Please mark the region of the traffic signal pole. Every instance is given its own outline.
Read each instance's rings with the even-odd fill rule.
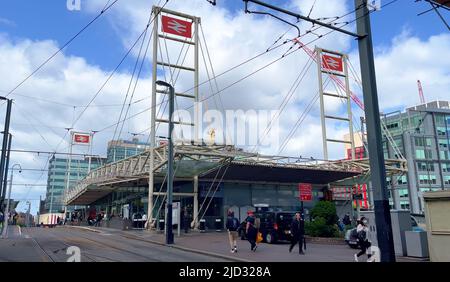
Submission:
[[[395,258],[391,220],[388,192],[386,184],[386,175],[381,130],[375,70],[369,11],[367,4],[367,0],[355,0],[357,32],[360,36],[358,40],[359,53],[361,72],[367,133],[368,147],[370,162],[371,180],[373,188],[374,205],[377,234],[377,238],[380,251],[380,260],[383,262],[395,262]]]
[[[246,13],[252,13],[247,9],[249,2],[295,18],[298,20],[304,20],[353,37],[358,40],[359,53],[365,110],[365,116],[367,132],[368,149],[370,158],[371,182],[373,187],[373,191],[376,227],[377,231],[377,238],[381,254],[380,259],[383,262],[394,262],[395,258],[388,193],[386,182],[386,175],[384,157],[381,139],[382,139],[375,71],[370,22],[370,13],[367,0],[355,0],[355,8],[357,29],[356,33],[350,32],[337,27],[275,6],[258,0],[244,0]],[[273,16],[273,15],[264,11],[264,14]]]

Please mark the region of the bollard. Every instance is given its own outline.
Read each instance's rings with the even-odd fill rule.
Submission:
[[[205,232],[206,224],[206,220],[204,219],[200,219],[199,222],[199,228],[200,232]]]
[[[221,232],[223,227],[222,220],[221,218],[216,218],[215,223],[216,232]]]

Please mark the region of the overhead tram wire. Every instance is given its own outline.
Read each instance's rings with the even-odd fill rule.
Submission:
[[[308,115],[317,101],[319,97],[319,93],[317,93],[317,94],[313,96],[308,104],[290,131],[285,139],[282,143],[278,152],[278,155],[282,155],[281,154],[289,143],[296,132]],[[325,86],[328,85],[329,81],[327,77],[327,81],[325,81]]]
[[[69,45],[80,35],[89,27],[96,21],[108,10],[120,0],[114,0],[109,6],[105,6],[100,13],[96,16],[86,25],[78,32],[72,37],[55,52],[48,58],[42,63],[30,74],[26,77],[18,84],[11,90],[8,93],[5,97],[7,97],[12,94],[22,85],[30,78],[34,75],[44,66],[50,61],[58,54]]]
[[[122,117],[123,111],[127,101],[134,78],[138,66],[145,41],[147,34],[149,25],[151,21],[153,13],[151,10],[147,24],[147,28],[145,30],[139,50],[138,55],[135,62],[130,80],[128,84],[128,85],[125,97],[120,111],[118,121],[120,121]],[[112,140],[115,140],[116,134],[118,129],[118,125],[117,125],[114,131],[113,137]],[[152,37],[153,31],[152,31],[149,37],[150,38]],[[119,140],[120,138],[120,132],[118,138]],[[132,101],[130,98],[130,102]],[[148,50],[148,45],[147,48]],[[145,55],[144,58],[145,60]]]
[[[260,53],[243,61],[240,63],[220,73],[211,79],[214,79],[222,76],[248,63],[268,53],[277,49],[293,40],[285,40],[285,41]],[[143,113],[149,111],[158,106],[164,104],[161,102],[153,106],[137,113],[127,118],[127,120]],[[334,18],[338,19],[349,15],[362,7],[358,7],[358,8],[351,12],[349,12],[344,15],[339,17]],[[107,126],[99,131],[103,131],[116,125],[118,123],[114,123],[114,124]],[[303,45],[307,46],[321,38],[317,38]],[[198,84],[198,86],[204,85],[210,81],[206,80]],[[185,94],[189,91],[195,89],[195,86],[181,93]],[[332,30],[322,35],[322,37],[329,34],[335,30]],[[357,20],[358,19],[354,19],[353,21],[346,24],[342,25],[342,27],[347,25]],[[315,31],[323,26],[319,26],[314,29]],[[398,0],[394,0],[389,3],[385,5],[387,5]],[[203,100],[210,99],[210,96]],[[286,54],[287,57],[290,54]],[[295,52],[296,50],[292,51]]]
[[[82,116],[96,98],[98,96],[109,81],[117,71],[122,64],[134,48],[144,34],[148,28],[148,25],[141,33],[132,45],[127,51],[121,59],[114,69],[110,74],[105,81],[94,95],[86,106],[74,121],[71,127],[74,127],[76,123]],[[67,135],[68,133],[67,131],[63,139],[58,145],[57,148],[59,148],[59,147]]]
[[[256,55],[241,63],[223,72],[214,77],[213,79],[221,76],[247,63],[263,55],[280,47],[289,42],[295,41],[293,40],[285,40],[283,43]],[[201,102],[214,96],[218,94],[232,86],[237,83],[258,72],[268,66],[278,61],[302,48],[303,48],[301,45],[300,47],[292,51],[285,54],[281,57],[275,60],[263,67],[255,71],[246,77],[230,85],[215,93],[200,101]],[[336,30],[331,30],[327,32],[305,44],[302,46],[307,46],[314,42],[335,31]],[[357,20],[357,19],[354,20],[342,25],[341,28]],[[348,15],[352,13],[351,11],[343,16],[339,17],[335,17],[338,19]],[[204,85],[202,84],[208,83],[208,79],[198,85],[199,86]],[[182,93],[186,93],[191,90],[195,88],[195,87],[187,90]],[[319,26],[314,29],[315,31],[323,26]],[[354,11],[361,8],[362,7],[357,7]],[[302,35],[303,36],[309,33],[307,33]],[[394,2],[399,0],[393,0]],[[185,109],[189,109],[189,107]]]
[[[259,146],[271,130],[272,128],[273,122],[280,117],[282,113],[293,96],[306,75],[313,62],[312,58],[308,58],[308,60],[291,86],[289,90],[286,94],[278,108],[277,112],[270,120],[264,131],[262,136],[258,139],[257,143],[254,147],[254,150],[257,150]]]

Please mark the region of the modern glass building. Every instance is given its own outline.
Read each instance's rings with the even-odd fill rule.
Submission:
[[[94,169],[104,164],[105,158],[90,158],[78,159],[72,156],[72,159],[66,158],[59,158],[54,156],[49,160],[48,171],[48,176],[46,197],[45,204],[45,210],[49,212],[64,212],[64,193],[67,183],[67,178],[69,166],[69,160],[70,162],[70,170],[69,185],[71,186],[85,177],[90,169]]]
[[[131,140],[114,140],[108,142],[107,153],[107,163],[115,162],[140,153],[150,148],[150,144],[145,142],[141,142],[138,138],[134,138]]]
[[[435,101],[429,103],[409,108],[404,112],[396,112],[383,115],[382,118],[393,138],[395,144],[403,156],[407,159],[408,171],[406,175],[400,176],[393,179],[388,178],[387,182],[390,187],[390,197],[391,207],[397,209],[410,209],[412,213],[423,213],[424,208],[422,192],[450,189],[450,153],[449,149],[450,133],[450,103],[447,101]],[[383,143],[384,158],[398,158],[394,145],[388,142],[385,135]]]

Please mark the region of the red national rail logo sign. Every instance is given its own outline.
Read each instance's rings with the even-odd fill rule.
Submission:
[[[299,192],[299,197],[300,201],[312,201],[312,184],[306,183],[300,183],[298,184]]]
[[[73,133],[73,144],[84,145],[89,145],[91,140],[91,138],[90,134],[80,133]]]
[[[327,55],[323,54],[325,55],[322,55],[322,67],[325,69],[339,72],[343,72],[343,61],[342,57],[336,57]]]
[[[166,16],[162,16],[162,31],[168,33],[184,37],[191,38],[192,36],[192,23],[187,21],[182,20]]]

